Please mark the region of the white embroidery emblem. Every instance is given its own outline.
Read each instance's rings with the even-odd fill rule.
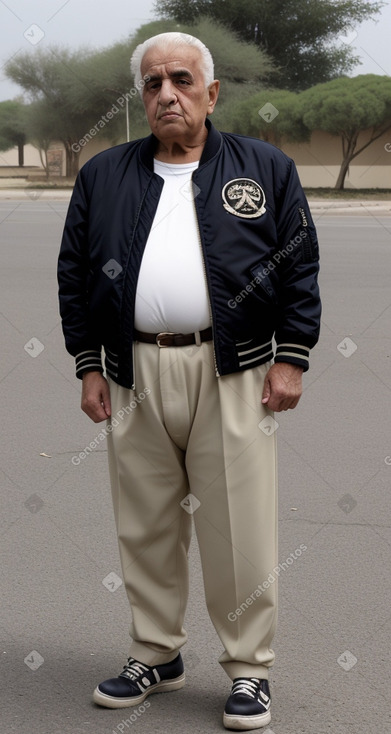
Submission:
[[[223,187],[222,191],[223,205],[226,210],[236,216],[244,218],[255,218],[263,215],[266,211],[265,204],[266,200],[265,195],[263,190],[257,182],[251,179],[243,178],[239,178],[230,181]]]

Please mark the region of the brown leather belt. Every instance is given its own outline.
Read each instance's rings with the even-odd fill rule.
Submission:
[[[199,345],[204,341],[209,341],[213,339],[212,331],[212,327],[210,327],[201,331],[189,334],[185,334],[166,332],[161,332],[157,334],[153,334],[136,330],[134,332],[134,339],[137,341],[156,344],[160,347],[185,346],[195,344]]]

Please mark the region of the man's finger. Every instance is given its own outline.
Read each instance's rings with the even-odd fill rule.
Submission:
[[[100,422],[107,419],[108,416],[104,407],[101,403],[97,402],[91,402],[87,400],[82,402],[82,409],[88,416],[90,418],[95,422]]]
[[[102,406],[105,412],[106,417],[110,417],[111,415],[111,408],[110,393],[108,387],[107,388],[107,389],[102,391]]]
[[[100,422],[106,420],[111,414],[110,392],[108,383],[104,377],[98,372],[92,371],[83,375],[83,382],[81,406],[83,411],[95,422]]]
[[[271,392],[270,382],[268,378],[266,376],[264,383],[263,391],[262,396],[262,404],[267,404],[270,398]]]

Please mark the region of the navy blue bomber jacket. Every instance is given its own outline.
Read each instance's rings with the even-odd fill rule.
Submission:
[[[309,351],[318,341],[321,309],[317,280],[319,264],[316,230],[293,161],[277,148],[258,139],[218,132],[207,118],[208,136],[199,165],[192,175],[194,201],[206,273],[212,320],[216,370],[218,376],[247,369],[272,359],[297,364],[308,370]],[[117,146],[95,156],[83,166],[76,181],[65,224],[58,265],[60,310],[67,350],[76,358],[76,373],[80,378],[85,370],[103,370],[101,357],[103,346],[106,372],[114,381],[127,388],[133,388],[133,340],[135,297],[141,261],[164,182],[152,169],[157,140],[152,134],[146,138]],[[273,356],[273,336],[277,350]]]

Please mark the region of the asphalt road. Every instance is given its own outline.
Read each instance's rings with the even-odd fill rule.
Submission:
[[[222,732],[222,710],[231,685],[217,661],[222,648],[206,613],[197,545],[193,540],[191,555],[191,591],[186,624],[189,640],[183,651],[188,684],[179,692],[151,696],[145,712],[104,710],[91,703],[91,691],[100,680],[119,673],[127,655],[129,614],[121,577],[109,491],[104,442],[77,465],[71,461],[99,432],[79,408],[80,383],[74,377],[73,359],[65,352],[58,312],[55,267],[67,202],[28,199],[0,201],[1,270],[1,364],[0,368],[1,440],[1,646],[0,734],[120,734],[127,731],[190,734]],[[391,403],[391,217],[369,213],[359,217],[316,216],[321,248],[321,284],[324,307],[321,341],[313,352],[303,397],[296,411],[279,415],[280,505],[279,544],[281,565],[279,626],[275,641],[276,663],[271,673],[273,704],[269,734],[391,734],[390,654],[391,620],[390,565]],[[285,562],[302,544],[307,548],[292,564]]]

